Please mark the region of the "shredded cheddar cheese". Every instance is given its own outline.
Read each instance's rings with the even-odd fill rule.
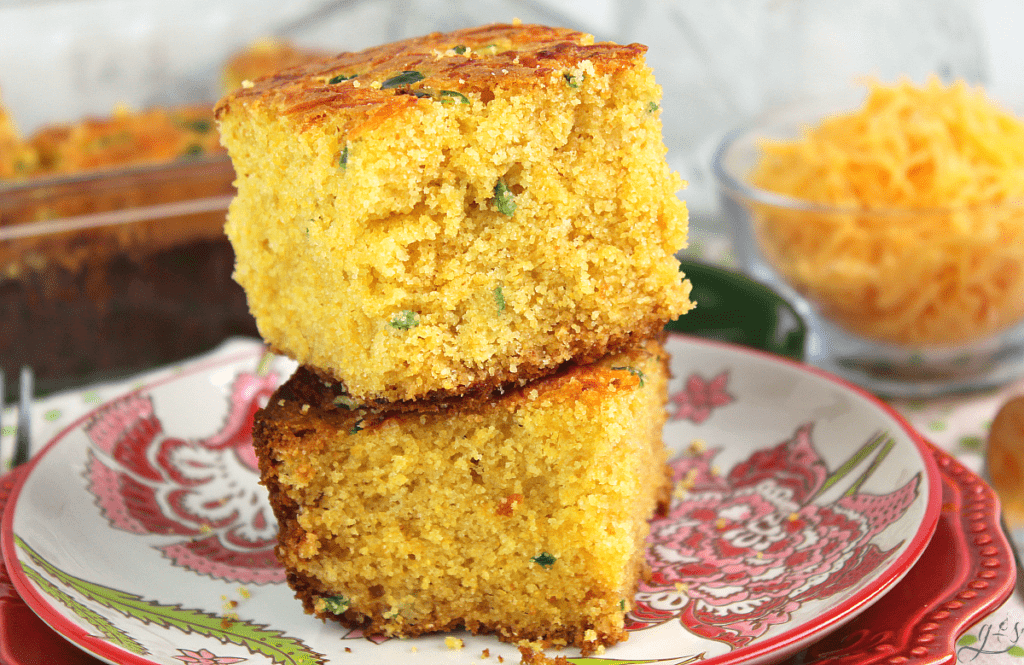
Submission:
[[[933,78],[921,87],[903,79],[892,86],[872,81],[864,104],[854,112],[829,117],[791,141],[762,141],[762,157],[750,179],[758,187],[805,201],[841,209],[837,212],[762,205],[755,209],[755,231],[767,258],[792,284],[819,305],[825,315],[855,333],[881,341],[918,346],[954,345],[987,337],[1024,318],[1024,123],[991,101],[982,90],[959,82],[947,86]]]

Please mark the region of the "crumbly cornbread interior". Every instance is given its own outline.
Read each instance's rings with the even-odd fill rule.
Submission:
[[[667,167],[659,117],[660,91],[638,45],[593,44],[588,35],[536,26],[492,26],[403,42],[289,70],[251,84],[222,100],[217,111],[222,138],[239,175],[226,229],[236,253],[236,280],[243,285],[262,337],[278,350],[340,381],[359,400],[411,400],[534,379],[570,359],[589,361],[651,336],[692,306],[674,253],[686,245],[687,214],[676,194],[683,184]]]
[[[644,559],[648,522],[657,505],[667,503],[669,484],[661,433],[665,417],[667,358],[659,343],[650,342],[588,366],[573,366],[487,401],[461,399],[416,411],[381,412],[357,407],[307,370],[301,368],[258,414],[254,434],[263,479],[280,523],[278,551],[292,585],[310,613],[364,629],[369,635],[410,636],[463,626],[474,632],[496,633],[502,640],[576,645],[586,652],[625,639],[623,616],[630,607]]]

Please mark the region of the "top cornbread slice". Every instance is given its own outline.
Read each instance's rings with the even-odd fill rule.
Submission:
[[[667,167],[659,117],[660,90],[643,59],[645,46],[598,43],[583,33],[531,25],[493,25],[404,41],[289,69],[252,83],[221,100],[216,112],[223,140],[236,169],[238,193],[230,208],[226,230],[236,252],[236,279],[244,288],[261,334],[274,348],[340,382],[359,401],[411,400],[481,391],[546,375],[565,361],[588,362],[656,334],[667,321],[690,309],[689,284],[680,276],[674,253],[686,244],[686,209],[675,193],[683,184]]]

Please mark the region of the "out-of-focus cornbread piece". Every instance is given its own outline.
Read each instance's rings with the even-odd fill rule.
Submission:
[[[683,182],[667,168],[659,118],[660,90],[644,60],[643,45],[594,44],[591,36],[567,30],[525,25],[494,25],[398,42],[279,73],[225,97],[216,108],[220,131],[236,170],[238,194],[230,208],[226,230],[236,252],[236,279],[243,285],[262,337],[278,350],[342,382],[355,398],[393,401],[480,391],[541,376],[569,359],[587,362],[656,334],[666,322],[690,309],[689,287],[673,254],[686,244],[687,209],[675,194]]]
[[[255,41],[245,48],[231,56],[225,63],[222,70],[222,89],[225,94],[240,88],[245,81],[252,81],[286,68],[328,57],[333,54],[299,47],[289,41],[271,37],[267,37]]]
[[[1024,395],[1017,395],[1005,402],[998,410],[990,428],[985,458],[987,475],[993,487],[998,493],[1002,503],[1003,515],[1012,531],[1024,528]]]
[[[630,607],[644,558],[648,521],[657,506],[665,509],[670,491],[661,436],[667,391],[667,356],[659,343],[653,341],[587,366],[569,365],[557,373],[487,400],[458,398],[446,404],[423,404],[419,411],[362,409],[306,368],[300,368],[255,417],[254,440],[262,475],[280,525],[278,554],[306,611],[378,635],[411,636],[463,626],[473,632],[494,633],[504,640],[576,645],[586,652],[624,639],[623,615]]]
[[[33,134],[30,141],[39,158],[38,171],[48,174],[75,173],[107,167],[169,162],[178,159],[196,158],[212,152],[222,152],[211,107],[203,105],[169,108],[156,108],[140,111],[132,111],[125,107],[117,107],[110,117],[89,118],[71,123],[50,125]]]
[[[0,99],[0,179],[8,179],[28,175],[33,169],[36,161],[34,153],[22,138],[13,120]]]

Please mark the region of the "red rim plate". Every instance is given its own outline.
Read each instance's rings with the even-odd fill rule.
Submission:
[[[890,662],[940,662],[928,660],[934,652],[949,655],[956,639],[976,619],[1003,601],[1011,592],[1015,575],[1012,552],[998,525],[999,506],[990,487],[958,463],[917,436],[895,411],[861,390],[818,370],[759,352],[701,340],[700,344],[709,344],[795,366],[846,387],[878,405],[910,432],[928,469],[930,495],[923,527],[892,568],[891,579],[879,582],[887,594],[874,587],[858,593],[812,624],[757,644],[757,649],[743,649],[707,661],[712,664],[766,659],[771,654],[784,655],[804,646],[809,636],[821,634],[858,609],[864,612],[840,631],[809,647],[801,662],[833,661],[855,663],[884,662],[877,657],[898,658]],[[153,661],[124,652],[88,635],[50,607],[50,600],[39,597],[22,572],[15,569],[13,586],[0,576],[0,640],[11,625],[26,626],[31,622],[12,623],[10,618],[24,611],[24,601],[73,643],[112,662],[149,664]],[[2,490],[10,490],[1,531],[4,560],[17,562],[13,537],[13,516],[18,494],[32,467],[27,467],[3,478]],[[891,627],[879,617],[891,617],[893,603],[910,592],[905,589],[917,589],[916,601],[926,607],[904,629],[878,639],[881,626]],[[946,583],[921,587],[921,565],[910,567],[920,556],[924,562],[950,559],[952,553],[958,566]],[[40,643],[68,644],[39,622],[37,634]],[[24,665],[5,643],[0,643],[0,654],[13,665]],[[49,449],[87,416],[69,426],[45,448]],[[209,363],[189,368],[197,372],[209,368]],[[923,575],[934,583],[946,576]],[[968,506],[968,512],[962,517],[956,506]],[[983,524],[987,541],[978,535]],[[928,588],[927,597],[921,597],[920,588]],[[83,654],[87,662],[96,662]]]

